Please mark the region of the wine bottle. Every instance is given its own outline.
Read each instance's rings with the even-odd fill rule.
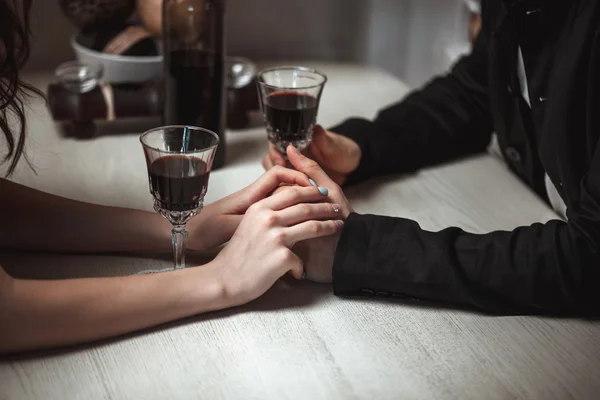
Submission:
[[[227,112],[225,57],[226,57],[224,30],[225,0],[164,0],[163,11],[164,67],[165,98],[164,119],[165,125],[192,125],[211,130],[219,136],[221,142],[218,148],[213,165],[213,169],[221,167],[225,164],[225,131]]]

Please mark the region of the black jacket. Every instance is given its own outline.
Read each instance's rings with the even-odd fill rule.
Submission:
[[[519,228],[511,232],[500,231],[478,236],[453,227],[437,233],[422,230],[416,222],[407,219],[353,214],[348,219],[337,249],[333,269],[334,292],[339,295],[377,294],[442,301],[473,306],[494,313],[600,314],[600,110],[600,0],[483,0],[482,5],[483,27],[472,53],[459,61],[448,75],[434,79],[426,87],[380,113],[374,122],[354,118],[331,130],[356,140],[363,154],[359,168],[349,177],[349,185],[376,175],[405,172],[485,150],[493,131],[497,132],[501,148],[513,171],[545,199],[544,172],[548,174],[566,203],[568,222],[558,220]],[[518,46],[522,48],[531,101],[531,110],[522,99],[516,71]]]

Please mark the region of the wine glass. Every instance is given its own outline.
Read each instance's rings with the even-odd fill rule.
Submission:
[[[173,225],[172,233],[172,240],[174,255],[174,270],[185,268],[185,250],[187,239],[186,223],[201,211],[208,185],[209,177],[213,161],[219,142],[219,137],[213,132],[202,128],[191,126],[164,126],[147,131],[139,138],[144,150],[148,170],[150,191],[154,198],[154,209]]]
[[[262,71],[258,74],[257,81],[260,103],[263,112],[269,140],[285,157],[287,146],[291,144],[299,150],[305,149],[311,143],[317,118],[318,110],[322,93],[327,80],[325,75],[313,69],[302,67],[277,67]]]

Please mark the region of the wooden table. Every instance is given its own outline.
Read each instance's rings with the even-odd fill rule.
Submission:
[[[193,318],[115,340],[0,362],[0,399],[314,399],[569,399],[596,399],[600,394],[600,323],[580,320],[527,317],[494,317],[466,311],[410,305],[401,302],[375,299],[348,299],[333,297],[330,285],[282,282],[262,298],[246,306]],[[347,192],[357,211],[415,218],[426,229],[438,230],[453,225],[478,233],[557,218],[554,213],[512,175],[502,163],[491,156],[485,155],[427,170],[408,177],[392,177],[370,182]],[[30,112],[29,155],[37,171],[37,176],[22,163],[14,180],[60,195],[99,203],[151,209],[144,162],[137,135],[104,137],[86,142],[60,138],[42,103],[37,101]],[[355,66],[315,64],[331,77],[323,98],[320,121],[328,126],[354,114],[372,118],[377,110],[407,93],[406,86],[384,72]],[[124,274],[170,265],[170,256],[85,256],[3,253],[0,261],[13,275],[44,278]],[[214,201],[254,181],[262,172],[259,160],[267,145],[263,128],[228,134],[229,166],[211,175],[208,201]],[[32,79],[39,85],[48,81],[48,76],[37,76]]]

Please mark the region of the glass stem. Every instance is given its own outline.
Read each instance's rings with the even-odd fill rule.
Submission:
[[[185,225],[177,225],[173,227],[171,234],[174,256],[174,266],[175,270],[184,269],[185,267],[185,256],[186,246],[188,234],[185,228]]]

